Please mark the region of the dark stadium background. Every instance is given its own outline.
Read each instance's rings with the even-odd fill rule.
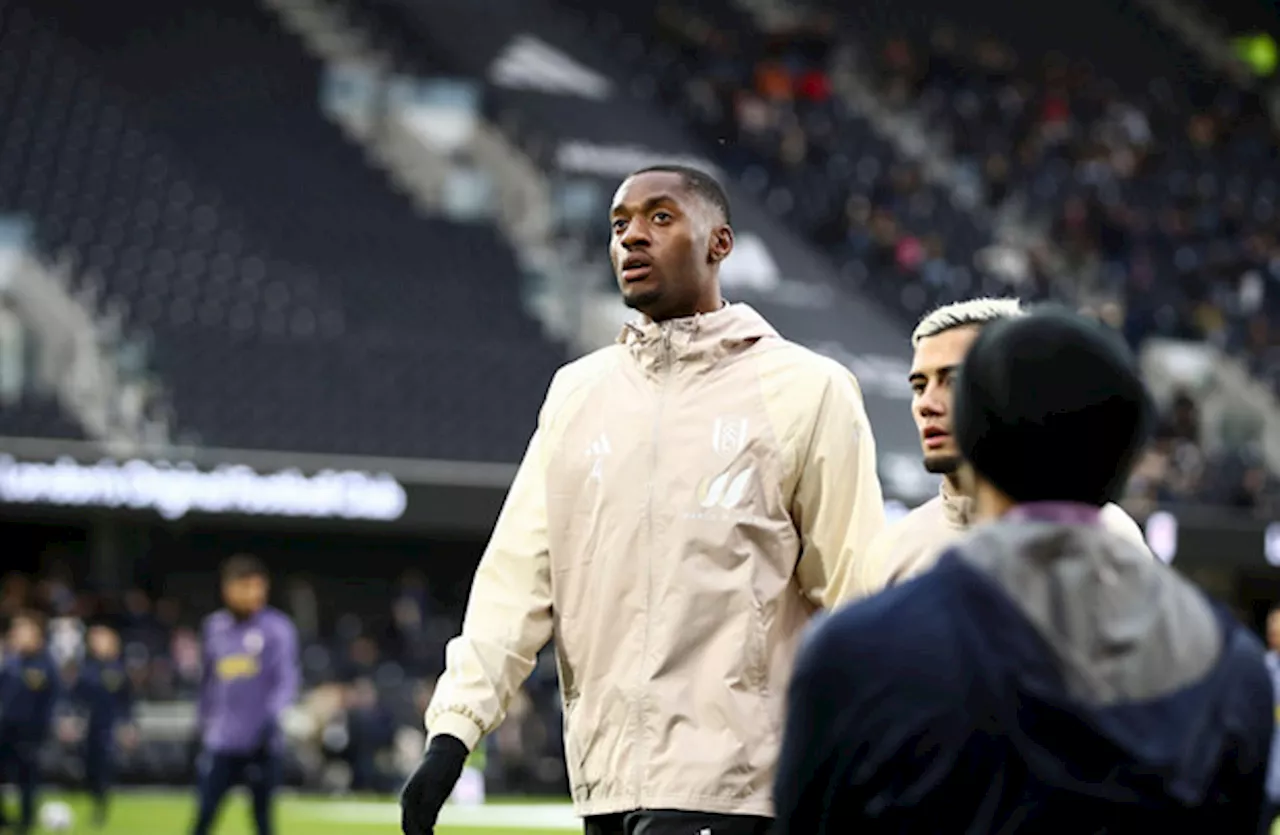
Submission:
[[[1160,431],[1134,477],[1125,506],[1148,527],[1155,550],[1257,626],[1280,594],[1280,203],[1273,4],[1248,0],[1074,0],[1068,4],[994,0],[595,2],[584,0],[214,0],[177,4],[155,0],[0,0],[0,554],[0,617],[29,602],[53,614],[57,650],[73,660],[83,619],[111,614],[124,630],[133,678],[145,697],[142,746],[128,755],[123,779],[148,784],[190,782],[193,626],[216,605],[216,564],[239,550],[261,555],[276,574],[275,602],[301,619],[307,690],[293,734],[290,782],[310,789],[393,791],[420,748],[421,710],[465,601],[468,582],[556,366],[610,340],[626,314],[612,297],[603,209],[622,175],[651,161],[690,160],[720,174],[733,197],[740,249],[726,269],[727,296],[752,303],[790,337],[845,362],[860,376],[880,448],[882,481],[896,512],[927,498],[937,485],[920,470],[905,381],[911,323],[933,305],[983,293],[1065,301],[1116,325],[1140,354],[1164,413]],[[531,680],[517,716],[488,743],[491,792],[563,793],[555,671],[548,658]],[[70,731],[45,761],[52,779],[74,782],[80,769]]]

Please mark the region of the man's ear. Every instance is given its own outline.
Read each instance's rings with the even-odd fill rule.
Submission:
[[[733,250],[734,242],[734,234],[732,228],[727,225],[721,225],[713,228],[709,239],[708,256],[708,261],[717,264],[723,262]]]

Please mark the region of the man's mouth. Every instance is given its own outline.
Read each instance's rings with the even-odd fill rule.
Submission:
[[[928,428],[923,431],[923,442],[926,449],[936,449],[942,447],[951,437],[950,433],[940,429],[934,428]]]
[[[629,283],[643,280],[650,275],[652,267],[651,261],[647,257],[632,255],[625,259],[622,264],[621,277],[625,283]]]

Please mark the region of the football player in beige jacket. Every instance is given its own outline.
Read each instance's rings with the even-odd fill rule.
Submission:
[[[764,833],[773,814],[771,794],[786,686],[801,632],[832,589],[845,584],[841,555],[860,556],[885,522],[874,441],[857,382],[845,367],[785,340],[749,306],[722,302],[717,271],[734,246],[727,201],[716,181],[693,169],[663,167],[636,173],[622,183],[611,206],[611,258],[624,301],[642,315],[624,328],[616,343],[561,368],[550,385],[537,427],[476,573],[461,635],[447,647],[446,666],[427,712],[428,752],[401,796],[406,835],[428,833],[469,749],[502,721],[508,702],[532,669],[537,652],[554,637],[563,699],[566,755],[573,800],[590,833]]]
[[[981,298],[945,305],[924,317],[911,335],[914,353],[909,379],[913,392],[912,413],[920,434],[925,469],[944,476],[939,494],[881,531],[863,557],[850,563],[850,571],[844,575],[845,582],[832,597],[832,606],[870,595],[915,576],[931,567],[948,547],[960,539],[973,523],[972,501],[964,484],[967,471],[951,433],[952,382],[969,348],[985,324],[1023,314],[1018,299]],[[1120,507],[1111,503],[1102,509],[1102,523],[1113,531],[1148,550],[1142,533],[1135,521]]]

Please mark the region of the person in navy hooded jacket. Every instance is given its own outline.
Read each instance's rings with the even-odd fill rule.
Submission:
[[[77,676],[70,696],[87,710],[87,724],[84,742],[84,754],[86,783],[94,803],[94,824],[100,828],[106,823],[110,790],[116,768],[118,736],[132,728],[134,702],[131,683],[121,655],[119,634],[106,623],[96,623],[90,626],[87,637],[88,653]]]
[[[956,833],[1257,833],[1265,831],[1264,787],[1273,723],[1271,686],[1258,639],[1178,574],[1099,525],[1100,508],[1118,496],[1146,437],[1153,411],[1132,357],[1113,332],[1070,312],[1048,310],[984,329],[966,358],[957,381],[955,432],[970,472],[981,525],[950,550],[929,574],[833,613],[808,639],[794,673],[775,789],[778,834]]]
[[[0,783],[9,782],[18,787],[21,797],[21,813],[17,833],[29,833],[35,825],[36,795],[39,779],[39,752],[49,735],[54,709],[61,692],[59,670],[46,649],[43,622],[39,614],[23,612],[12,618],[0,671]],[[8,826],[0,797],[0,830]]]

